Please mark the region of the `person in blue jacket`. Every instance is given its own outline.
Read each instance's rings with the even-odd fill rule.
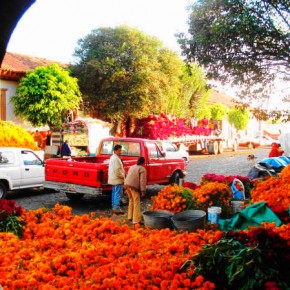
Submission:
[[[68,140],[64,140],[66,141],[62,144],[61,153],[61,157],[67,156],[71,156],[71,149],[68,143]]]

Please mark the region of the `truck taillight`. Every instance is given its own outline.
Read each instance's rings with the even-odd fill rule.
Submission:
[[[103,170],[97,170],[97,180],[98,182],[102,182],[103,180]]]

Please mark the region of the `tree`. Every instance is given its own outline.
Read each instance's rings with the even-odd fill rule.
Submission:
[[[248,110],[244,108],[232,108],[228,113],[228,120],[230,124],[234,125],[234,127],[238,130],[243,130],[247,128],[250,119],[250,115]]]
[[[203,90],[193,87],[194,83],[190,76],[194,74],[196,70],[186,68],[184,62],[178,58],[178,54],[165,48],[159,40],[140,31],[126,26],[121,26],[114,28],[100,28],[94,30],[84,38],[79,40],[75,53],[77,61],[71,68],[74,75],[78,78],[83,97],[90,110],[97,112],[97,116],[114,124],[113,135],[117,128],[118,124],[127,122],[132,117],[139,118],[146,117],[150,114],[156,114],[165,113],[179,116],[190,115],[189,100],[199,96],[195,94],[194,89],[201,95]]]
[[[254,95],[264,92],[264,89],[269,89],[269,84],[272,84],[275,76],[280,75],[289,80],[290,76],[289,72],[290,66],[290,13],[288,0],[253,0],[249,1],[241,0],[199,0],[192,5],[190,10],[188,35],[182,34],[178,36],[183,53],[189,61],[196,61],[207,68],[208,77],[217,80],[230,82],[235,85],[246,86],[248,97],[250,92]]]
[[[224,105],[220,103],[217,103],[210,106],[211,115],[211,118],[214,120],[225,120],[227,116],[228,109],[229,108]]]
[[[78,85],[76,79],[70,76],[68,71],[55,64],[47,66],[39,66],[33,71],[27,71],[26,76],[21,79],[16,91],[16,96],[11,97],[11,101],[14,107],[15,114],[28,120],[33,126],[39,126],[47,124],[51,127],[60,127],[67,111],[78,108],[81,100],[81,97]]]

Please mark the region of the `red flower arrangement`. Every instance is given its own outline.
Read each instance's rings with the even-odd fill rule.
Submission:
[[[184,119],[175,117],[171,117],[164,114],[160,114],[159,116],[153,115],[149,115],[148,117],[138,120],[134,132],[130,134],[130,137],[136,137],[156,140],[158,139],[162,140],[166,140],[172,137],[181,137],[187,135],[202,135],[206,136],[211,135],[212,129],[202,127],[198,126],[191,130],[185,123]]]
[[[11,232],[13,233],[19,237],[21,237],[23,233],[23,226],[24,224],[22,218],[21,220],[21,216],[24,212],[23,208],[19,206],[16,206],[16,204],[14,200],[9,200],[4,199],[0,200],[0,232]]]

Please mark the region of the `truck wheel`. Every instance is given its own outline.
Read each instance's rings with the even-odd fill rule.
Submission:
[[[217,141],[214,141],[213,146],[213,154],[216,155],[218,154],[219,149],[219,145]]]
[[[68,198],[74,201],[78,201],[82,199],[84,195],[85,194],[78,194],[68,193],[67,191],[66,195]]]
[[[235,140],[233,144],[232,151],[235,152],[237,151],[238,147],[238,142]]]
[[[221,142],[218,142],[218,153],[221,154],[222,154],[224,150],[224,146],[223,141],[219,141]]]
[[[2,182],[0,182],[0,200],[5,198],[7,193],[7,189],[5,184]]]
[[[250,150],[255,148],[253,144],[251,142],[247,144],[248,149],[250,149]]]
[[[172,176],[171,175],[170,184],[175,184],[179,185],[181,180],[181,176],[179,172],[174,172]]]

